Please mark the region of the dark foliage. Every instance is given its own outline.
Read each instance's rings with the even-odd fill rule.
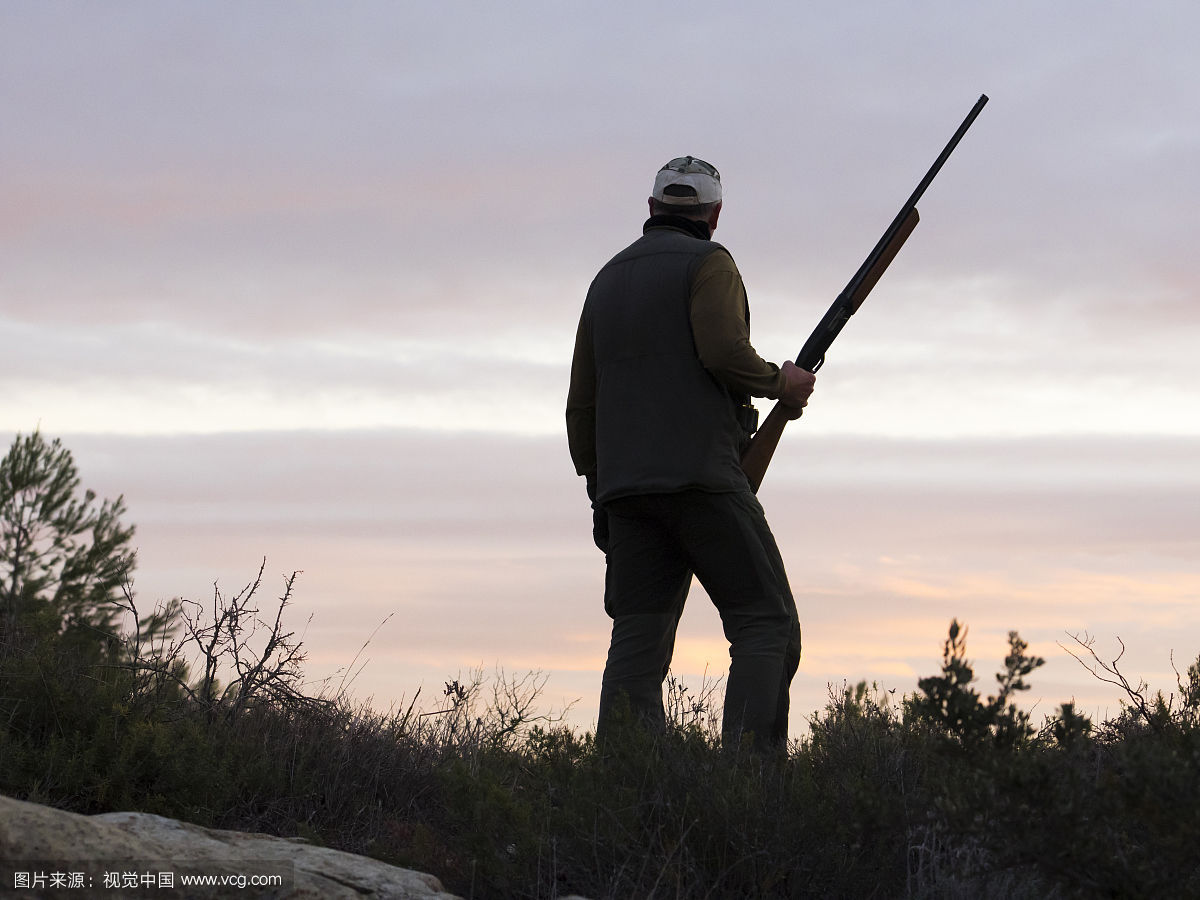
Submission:
[[[1200,660],[1179,677],[1176,692],[1152,695],[1079,639],[1081,661],[1127,693],[1121,715],[1096,726],[1067,703],[1036,729],[1014,700],[1041,662],[1014,631],[994,695],[981,698],[966,650],[966,629],[952,622],[938,674],[920,680],[916,693],[903,699],[864,683],[831,690],[827,707],[811,716],[807,737],[774,756],[720,745],[714,684],[694,694],[673,679],[668,684],[669,729],[653,736],[626,722],[604,745],[534,710],[544,680],[497,675],[489,689],[480,673],[450,681],[430,712],[413,703],[385,714],[354,705],[340,689],[304,690],[301,646],[283,624],[296,576],[290,576],[271,614],[259,613],[262,571],[232,598],[215,589],[212,605],[170,603],[143,619],[130,588],[89,595],[96,615],[87,629],[66,628],[57,608],[32,640],[0,642],[0,792],[82,812],[139,809],[216,827],[291,835],[434,873],[456,894],[485,898],[551,898],[573,893],[592,898],[1055,898],[1200,896],[1200,803]],[[122,619],[119,632],[97,627]]]

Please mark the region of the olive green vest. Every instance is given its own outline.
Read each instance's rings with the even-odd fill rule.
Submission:
[[[695,272],[707,254],[727,251],[720,245],[670,228],[653,228],[607,263],[592,282],[582,313],[591,336],[596,374],[595,414],[598,504],[627,495],[696,489],[721,492],[750,490],[739,464],[741,444],[745,436],[736,418],[737,400],[702,366],[693,341],[690,322],[690,287]]]

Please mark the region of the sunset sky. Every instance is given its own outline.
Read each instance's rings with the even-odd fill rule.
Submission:
[[[603,558],[590,542],[590,510],[567,453],[563,412],[574,330],[585,290],[599,265],[639,234],[655,169],[675,155],[700,155],[721,169],[726,199],[717,236],[738,261],[750,294],[755,348],[776,363],[793,356],[981,92],[992,99],[919,206],[923,222],[830,353],[805,417],[789,427],[760,495],[783,551],[803,624],[804,657],[792,691],[795,734],[833,685],[865,679],[902,693],[936,670],[950,619],[969,625],[968,649],[986,695],[1014,628],[1048,661],[1023,699],[1038,720],[1072,697],[1091,715],[1115,714],[1121,692],[1092,678],[1063,648],[1085,633],[1131,677],[1167,691],[1200,650],[1200,281],[1196,263],[1200,188],[1200,6],[1189,2],[776,3],[42,2],[0,1],[0,439],[39,429],[73,450],[84,487],[125,499],[140,555],[136,581],[140,602],[237,592],[267,558],[267,589],[277,596],[284,574],[301,569],[292,617],[317,680],[347,665],[374,631],[353,693],[383,709],[472,669],[546,672],[545,708],[576,702],[570,720],[591,726],[609,630],[601,605]],[[690,683],[725,672],[728,656],[715,613],[697,588],[686,611],[674,667]]]

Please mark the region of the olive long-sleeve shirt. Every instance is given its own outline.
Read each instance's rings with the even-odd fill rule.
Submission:
[[[785,389],[785,379],[778,366],[761,358],[750,343],[748,305],[746,293],[740,274],[731,256],[726,252],[714,252],[704,259],[698,270],[693,284],[690,317],[694,342],[701,362],[710,373],[734,392],[776,400]]]

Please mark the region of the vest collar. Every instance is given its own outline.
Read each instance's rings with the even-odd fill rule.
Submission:
[[[654,228],[672,228],[681,230],[701,240],[711,240],[711,229],[707,222],[682,216],[669,214],[651,216],[643,225],[643,234]]]

